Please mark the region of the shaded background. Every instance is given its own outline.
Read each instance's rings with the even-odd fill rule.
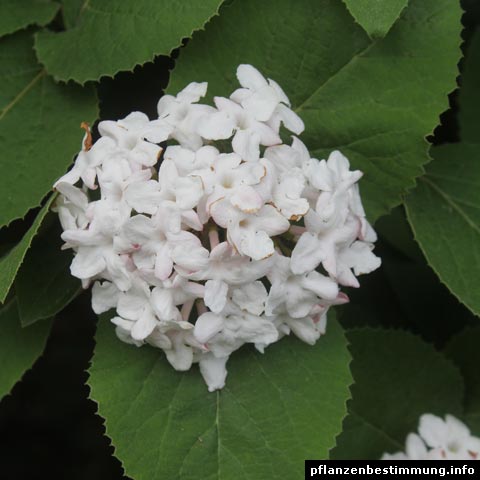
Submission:
[[[56,317],[44,354],[0,404],[0,479],[8,480],[45,478],[54,479],[125,479],[120,462],[114,456],[110,441],[104,434],[103,420],[95,414],[96,404],[88,399],[87,370],[93,350],[96,318],[90,307],[90,292],[85,292]],[[340,308],[341,320],[345,327],[364,325],[395,326],[409,329],[441,348],[447,339],[466,325],[475,321],[471,313],[458,302],[438,280],[427,264],[413,239],[401,206],[375,224],[380,237],[376,251],[382,258],[383,264],[379,270],[361,279],[362,289],[348,292],[352,301],[349,305]],[[101,119],[118,119],[135,110],[143,111],[153,119],[156,113],[156,104],[168,81],[168,75],[178,51],[171,58],[160,57],[130,73],[119,73],[115,77],[102,80],[98,91],[100,100]],[[450,110],[441,115],[441,124],[430,139],[434,143],[455,142],[458,138],[458,130],[456,122],[457,92],[450,94]],[[466,0],[462,2],[466,12],[463,19],[465,28],[463,50],[467,48],[471,34],[480,21],[480,0]],[[14,241],[21,236],[31,222],[33,211],[24,221],[16,222],[6,230],[1,231],[4,244]]]

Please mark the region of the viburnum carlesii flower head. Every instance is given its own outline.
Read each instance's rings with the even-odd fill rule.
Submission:
[[[405,452],[399,452],[391,454],[386,453],[381,458],[386,460],[480,460],[480,438],[473,436],[467,426],[452,415],[446,415],[444,419],[440,417],[430,414],[425,414],[420,417],[418,433],[411,433],[407,436],[406,443]]]
[[[296,135],[283,144],[287,131],[299,136],[305,127],[280,86],[250,65],[239,65],[236,73],[241,86],[228,97],[214,97],[214,106],[199,102],[207,93],[207,83],[191,83],[175,96],[165,94],[158,103],[158,118],[152,119],[137,111],[120,120],[99,122],[99,138],[94,144],[88,128],[73,168],[54,184],[59,196],[55,207],[62,223],[65,247],[75,251],[70,271],[87,287],[92,285],[92,308],[98,314],[114,309],[113,322],[120,340],[138,346],[148,344],[164,351],[167,359],[176,370],[186,370],[197,362],[210,391],[224,387],[228,356],[248,342],[260,351],[291,333],[312,346],[326,330],[328,308],[349,301],[341,286],[359,287],[357,276],[375,270],[381,262],[372,252],[376,236],[365,217],[357,183],[363,173],[351,170],[348,159],[336,150],[326,160],[311,158],[307,148]]]

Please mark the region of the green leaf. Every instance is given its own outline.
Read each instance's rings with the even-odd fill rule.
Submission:
[[[460,98],[460,112],[459,116],[461,143],[444,145],[433,147],[431,153],[434,161],[429,164],[426,175],[418,182],[418,186],[406,199],[407,215],[417,240],[429,264],[454,295],[477,315],[480,315],[480,292],[476,265],[480,262],[480,145],[478,111],[480,107],[480,95],[478,87],[480,76],[480,30],[473,38],[467,54]]]
[[[62,5],[62,12],[64,23],[66,29],[71,29],[76,25],[81,14],[88,3],[88,0],[60,0]]]
[[[399,311],[405,321],[404,326],[419,334],[425,339],[439,346],[445,344],[453,334],[457,333],[467,324],[476,322],[474,315],[454,298],[440,282],[435,274],[425,262],[417,263],[402,260],[394,257],[386,252],[382,256],[383,269],[386,275],[386,280],[391,287],[400,304]]]
[[[190,37],[193,31],[203,27],[210,17],[216,14],[222,0],[184,0],[180,3],[169,0],[125,0],[121,2],[114,0],[91,0],[84,4],[81,17],[75,28],[61,33],[43,31],[37,34],[36,49],[38,57],[55,79],[64,81],[73,80],[82,84],[89,80],[96,80],[105,75],[112,76],[122,70],[132,70],[135,66],[151,60],[157,55],[169,55],[172,50],[180,45],[183,38]]]
[[[477,318],[454,297],[448,291],[425,261],[416,262],[403,255],[380,240],[376,247],[376,252],[382,260],[382,267],[361,279],[361,288],[348,291],[350,302],[340,308],[340,319],[343,326],[348,329],[367,326],[406,329],[420,335],[424,339],[442,348],[449,339],[467,325],[477,324]]]
[[[480,258],[480,145],[463,143],[438,146],[432,149],[434,160],[429,166],[426,176],[420,179],[417,187],[407,199],[406,203],[409,221],[428,262],[440,278],[457,298],[476,314],[480,316],[480,290],[478,286],[478,266]]]
[[[92,122],[97,114],[96,99],[93,89],[76,86],[56,85],[36,61],[32,47],[33,43],[32,32],[22,31],[0,40],[0,53],[2,60],[0,67],[1,88],[0,93],[0,149],[2,153],[0,159],[0,190],[2,194],[2,201],[0,205],[0,227],[14,219],[22,217],[29,209],[39,205],[41,200],[51,188],[54,181],[64,173],[80,147],[82,136],[79,126],[82,121]]]
[[[480,120],[478,112],[480,105],[480,29],[477,28],[468,48],[462,75],[462,81],[459,96],[459,113],[458,118],[460,129],[460,136],[462,141],[470,143],[479,144],[480,140],[479,134],[480,128]]]
[[[36,237],[24,261],[15,281],[15,288],[21,322],[23,326],[27,326],[39,320],[52,317],[70,303],[81,290],[81,282],[71,275],[69,267],[72,261],[72,250],[61,250],[62,242],[60,237],[61,231],[57,228],[53,228]]]
[[[348,405],[349,414],[344,422],[343,431],[337,440],[337,445],[332,452],[331,459],[379,459],[383,453],[403,450],[407,434],[417,430],[419,417],[426,412],[444,416],[447,412],[459,417],[462,411],[463,383],[460,373],[455,366],[431,346],[412,334],[399,330],[366,329],[347,332],[353,359],[351,368],[355,384],[351,387],[352,397]]]
[[[355,19],[365,30],[372,38],[385,36],[399,17],[402,11],[408,5],[408,0],[343,0],[351,14]]]
[[[414,178],[423,173],[422,165],[428,160],[425,137],[438,122],[438,115],[448,107],[446,94],[455,87],[461,30],[459,4],[450,0],[413,0],[385,38],[372,41],[356,23],[340,0],[236,0],[222,8],[219,16],[214,18],[202,32],[198,32],[182,51],[172,74],[168,92],[175,93],[192,81],[208,81],[210,94],[227,95],[236,88],[235,71],[239,63],[250,63],[275,80],[285,89],[294,109],[305,121],[306,129],[302,137],[310,151],[321,158],[336,148],[340,150],[366,175],[361,182],[362,195],[370,219],[374,219],[399,203],[403,193],[414,185]]]
[[[375,224],[375,230],[379,236],[386,240],[387,243],[412,260],[417,262],[424,263],[424,257],[418,245],[414,240],[410,225],[407,220],[405,211],[402,205],[393,209],[389,214],[379,218]]]
[[[34,24],[41,26],[45,25],[51,21],[55,15],[59,7],[58,3],[53,2],[46,0],[2,0],[0,3],[0,36],[6,35]]]
[[[28,250],[30,247],[32,241],[44,219],[53,200],[56,195],[51,195],[47,202],[40,211],[31,227],[23,237],[19,243],[0,259],[0,303],[4,302],[12,284]]]
[[[0,370],[0,398],[9,393],[12,388],[15,384],[22,376],[25,371],[31,368],[36,359],[43,351],[50,329],[51,321],[46,321],[25,329],[21,328],[15,299],[7,305],[0,308],[0,359],[2,366]]]
[[[466,329],[452,339],[446,350],[447,355],[451,358],[458,367],[463,375],[465,383],[465,410],[464,419],[466,423],[476,436],[480,436],[480,371],[478,367],[480,364],[480,327]]]
[[[111,437],[128,475],[138,480],[181,479],[233,479],[299,478],[305,458],[326,458],[340,429],[351,379],[348,366],[349,360],[345,338],[339,325],[331,320],[326,336],[313,348],[293,338],[287,338],[268,348],[263,356],[249,347],[234,353],[229,360],[227,386],[220,392],[209,393],[196,367],[185,373],[175,372],[160,351],[149,347],[138,348],[120,342],[106,318],[101,317],[96,338],[96,346],[89,382],[93,397],[99,404],[99,412],[106,420],[107,435]]]

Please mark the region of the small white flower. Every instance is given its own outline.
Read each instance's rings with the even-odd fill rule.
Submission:
[[[206,105],[196,104],[200,99],[205,96],[207,89],[207,82],[199,83],[193,82],[186,86],[176,97],[171,95],[164,95],[159,101],[157,107],[159,118],[172,127],[170,137],[178,141],[182,146],[196,150],[202,146],[202,138],[198,131],[198,127],[203,116],[216,112],[212,107]]]
[[[405,453],[401,452],[393,454],[384,454],[381,459],[430,460],[480,460],[480,438],[473,436],[467,426],[452,415],[446,415],[444,419],[431,414],[425,414],[420,417],[418,435],[414,433],[409,434],[406,441],[406,448]]]
[[[220,226],[226,229],[229,242],[242,254],[250,257],[254,260],[259,260],[267,258],[274,254],[274,244],[271,237],[282,234],[288,230],[290,226],[289,222],[280,213],[276,208],[271,205],[264,205],[260,210],[248,213],[236,208],[229,202],[225,200],[220,200],[213,205],[211,209],[212,218]]]
[[[229,299],[226,303],[225,308],[219,313],[208,312],[201,315],[198,319],[195,325],[194,332],[195,338],[204,345],[215,357],[220,358],[227,357],[245,343],[253,343],[261,349],[274,342],[278,339],[278,332],[272,320],[267,317],[260,314],[255,314],[246,309],[242,309],[233,299]],[[263,304],[266,299],[266,290],[263,296]]]
[[[106,157],[113,155],[116,151],[116,143],[111,139],[107,137],[102,137],[88,150],[82,149],[77,156],[74,167],[57,181],[53,186],[58,190],[59,183],[65,183],[73,185],[77,183],[81,179],[84,184],[90,189],[97,189],[96,185],[97,167],[101,166]],[[81,145],[83,145],[90,134],[91,133],[87,132]]]
[[[175,261],[179,266],[194,271],[201,269],[206,265],[208,258],[208,251],[202,247],[199,238],[189,232],[174,229],[170,230],[175,221],[169,217],[172,212],[160,205],[158,212],[152,218],[142,215],[137,215],[127,220],[116,238],[115,250],[120,253],[126,253],[130,255],[136,267],[141,270],[153,270],[157,278],[164,281],[171,275]],[[188,253],[182,255],[182,251]]]
[[[377,269],[381,264],[381,259],[374,255],[372,251],[374,247],[372,243],[360,241],[354,241],[352,244],[339,249],[337,260],[337,272],[336,276],[339,283],[346,286],[359,287],[357,276],[369,273]]]
[[[254,186],[260,183],[265,174],[265,170],[261,164],[242,163],[241,157],[235,153],[218,155],[209,168],[198,172],[207,195],[205,208],[209,214],[213,205],[220,200],[229,200],[231,204],[239,209],[248,213],[252,213],[259,210],[263,203],[263,199],[256,191]]]
[[[237,77],[243,88],[237,90],[231,95],[231,99],[241,104],[248,113],[258,120],[265,122],[270,125],[275,132],[278,132],[281,123],[289,130],[296,134],[300,134],[304,129],[304,124],[300,117],[290,109],[290,101],[281,88],[276,82],[270,79],[266,80],[257,69],[250,65],[239,65],[237,72]]]
[[[99,133],[104,137],[110,138],[122,149],[133,151],[146,140],[155,144],[167,140],[172,129],[167,122],[156,120],[151,122],[143,112],[132,112],[126,118],[116,121],[103,121],[98,124]]]
[[[166,159],[162,163],[159,172],[159,180],[161,195],[162,199],[171,201],[175,203],[180,211],[190,210],[196,207],[204,192],[203,184],[201,178],[197,175],[180,176],[175,164],[172,160]]]
[[[82,229],[86,228],[88,224],[88,220],[86,216],[86,211],[88,207],[88,197],[82,190],[66,182],[57,182],[56,187],[57,191],[61,194],[58,198],[53,209],[58,213],[63,230],[69,230]]]
[[[232,246],[227,242],[222,242],[217,245],[211,250],[208,262],[205,268],[195,272],[190,272],[186,271],[180,267],[175,268],[183,276],[195,280],[219,280],[231,285],[235,286],[254,281],[265,276],[271,270],[273,257],[271,257],[257,261],[252,260],[250,257],[238,254]]]
[[[122,292],[119,297],[117,307],[117,311],[121,319],[130,321],[130,334],[132,338],[137,341],[142,341],[151,334],[158,322],[155,311],[164,305],[158,305],[147,283],[139,279],[134,281],[131,288],[126,292]],[[126,324],[111,320],[122,328]]]
[[[232,293],[232,301],[242,310],[258,316],[265,310],[265,304],[267,299],[268,293],[265,287],[261,281],[256,281],[254,282],[245,284],[234,289]]]
[[[160,326],[156,329],[150,337],[148,342],[153,345],[164,349],[168,361],[176,370],[181,371],[189,370],[194,359],[194,348],[199,348],[200,346],[193,336],[193,325],[187,322],[181,321],[176,322],[162,322]],[[166,337],[169,342],[169,346],[163,346]]]
[[[131,281],[125,258],[115,254],[113,247],[114,238],[118,233],[124,221],[124,213],[116,209],[109,201],[98,201],[91,204],[89,208],[91,221],[86,229],[72,229],[64,231],[62,238],[66,243],[66,245],[75,249],[76,253],[71,265],[71,271],[72,275],[83,280],[88,281],[99,275],[114,282],[120,290],[124,291],[130,289]]]
[[[280,178],[278,184],[274,186],[273,197],[273,201],[278,210],[289,220],[297,221],[307,213],[310,207],[307,199],[302,197],[302,194],[305,188],[305,178],[301,170],[297,168],[296,168],[284,173]]]
[[[232,141],[232,150],[244,160],[249,161],[255,161],[259,159],[260,155],[260,145],[267,146],[277,145],[281,143],[281,139],[278,134],[268,125],[259,121],[249,112],[240,105],[233,101],[222,97],[214,97],[216,107],[222,115],[211,119],[210,122],[205,124],[202,130],[206,138],[211,138],[216,136],[221,130],[226,119],[229,125],[233,125],[234,135]]]
[[[274,316],[274,323],[282,334],[290,334],[291,331],[304,342],[313,346],[320,337],[320,336],[326,333],[327,317],[327,312],[328,308],[325,308],[324,312],[299,318],[293,318],[288,313],[284,313]]]
[[[179,175],[183,177],[199,172],[210,169],[213,165],[219,154],[219,150],[212,146],[204,146],[195,151],[177,145],[173,145],[166,148],[164,155],[164,160],[169,160],[173,162]]]
[[[480,455],[480,439],[472,436],[467,426],[451,415],[446,415],[445,420],[430,414],[424,414],[420,419],[418,432],[430,449],[438,449],[445,454],[445,456],[451,459],[478,459]]]
[[[338,297],[339,291],[338,286],[335,281],[315,271],[300,275],[293,274],[290,267],[290,258],[278,255],[272,271],[267,276],[272,284],[266,304],[266,311],[267,315],[273,315],[281,313],[286,313],[293,318],[303,318],[309,316],[316,305],[326,302],[333,302]]]

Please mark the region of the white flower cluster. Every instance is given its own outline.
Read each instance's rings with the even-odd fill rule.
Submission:
[[[392,454],[384,454],[381,460],[480,460],[480,438],[473,436],[467,426],[451,415],[446,415],[445,420],[432,414],[425,414],[420,417],[418,433],[411,433],[407,436],[405,452],[400,452]]]
[[[312,345],[325,330],[328,306],[348,302],[347,296],[339,291],[339,285],[359,287],[356,276],[376,269],[381,262],[372,252],[376,235],[365,218],[357,183],[363,173],[349,170],[349,161],[337,150],[324,161],[311,158],[305,145],[294,136],[291,145],[282,144],[279,134],[281,126],[298,135],[305,129],[302,121],[290,108],[289,100],[276,82],[266,79],[251,65],[240,65],[236,73],[241,86],[228,98],[214,97],[215,107],[197,103],[206,93],[208,83],[191,83],[176,96],[164,95],[158,103],[158,118],[152,121],[137,111],[118,121],[102,121],[98,127],[101,138],[93,145],[88,131],[73,168],[54,185],[60,194],[56,206],[64,231],[65,247],[75,251],[70,273],[81,279],[85,288],[93,283],[92,304],[96,314],[115,308],[118,315],[112,319],[119,339],[139,346],[146,343],[162,349],[174,369],[187,370],[196,361],[210,391],[224,387],[228,355],[246,343],[253,343],[259,351],[291,332]],[[158,145],[167,142],[165,151]]]

